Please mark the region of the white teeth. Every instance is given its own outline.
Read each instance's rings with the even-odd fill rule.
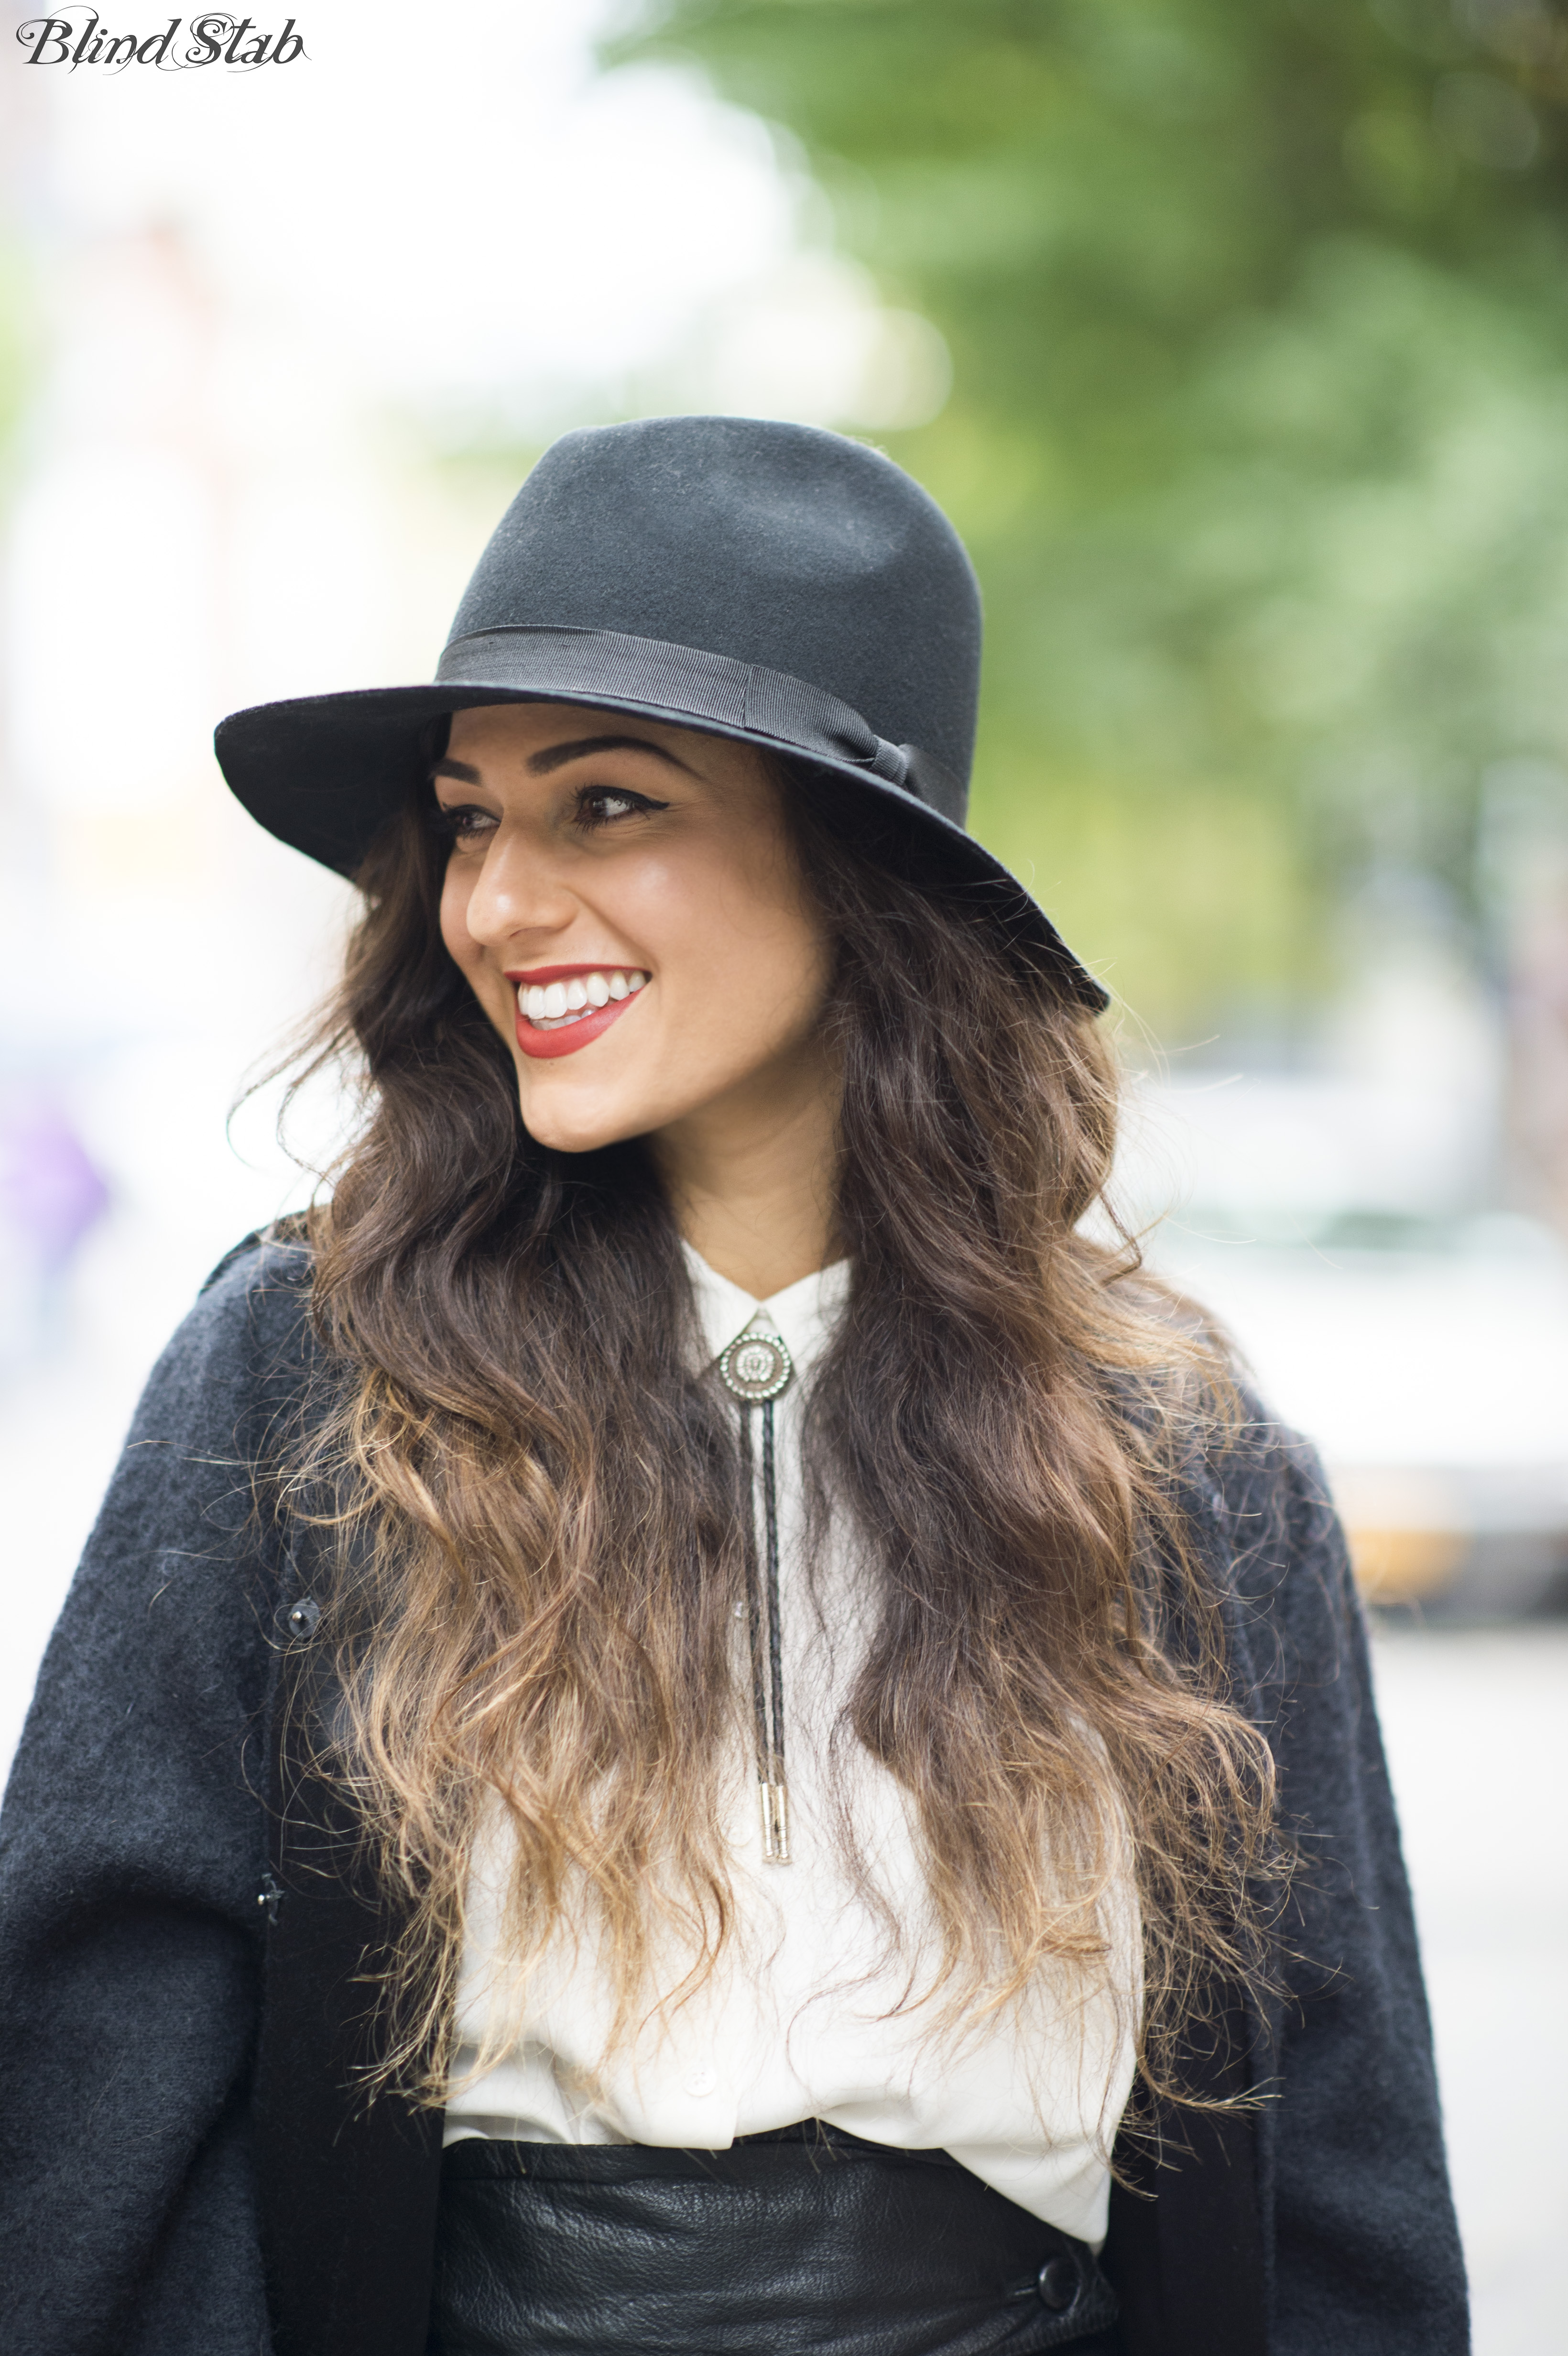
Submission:
[[[542,1027],[562,1027],[581,1020],[612,1001],[622,1001],[645,987],[649,978],[645,970],[635,969],[604,969],[547,985],[519,983],[517,993],[519,1010],[530,1023]]]

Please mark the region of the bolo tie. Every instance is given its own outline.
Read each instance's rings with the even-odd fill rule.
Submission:
[[[790,1860],[784,1748],[774,1403],[794,1379],[794,1363],[781,1336],[770,1330],[756,1330],[755,1320],[721,1352],[716,1365],[722,1383],[739,1404],[743,1550],[763,1860],[783,1864]],[[761,1547],[756,1524],[756,1454],[752,1414],[760,1419],[763,1517]]]

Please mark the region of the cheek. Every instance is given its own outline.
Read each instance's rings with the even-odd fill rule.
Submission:
[[[801,965],[815,946],[818,928],[807,909],[797,869],[786,844],[762,826],[719,835],[685,858],[649,861],[635,882],[636,909],[626,910],[637,938],[672,969],[725,982],[760,982],[763,968]],[[776,971],[768,985],[776,988]]]
[[[727,955],[751,980],[752,991],[799,1009],[805,1001],[816,1002],[826,990],[830,961],[826,928],[806,891],[791,847],[776,836],[763,844],[752,844],[743,877],[727,896]]]
[[[699,1002],[697,1011],[705,1028],[715,1028],[737,1048],[743,1043],[761,1052],[781,1044],[816,1018],[827,988],[831,959],[823,926],[805,901],[793,863],[779,855],[733,861],[709,880],[710,887],[685,908],[680,978]]]

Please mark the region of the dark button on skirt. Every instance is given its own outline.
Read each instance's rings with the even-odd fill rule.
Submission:
[[[1070,2347],[1080,2356],[1118,2356],[1115,2297],[1088,2247],[1034,2218],[941,2152],[907,2152],[866,2142],[813,2122],[713,2154],[636,2146],[575,2147],[464,2139],[444,2154],[430,2356],[1031,2356]]]

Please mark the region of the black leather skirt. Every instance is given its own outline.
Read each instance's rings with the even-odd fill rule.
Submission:
[[[429,2356],[1026,2356],[1069,2348],[1078,2356],[1117,2356],[1115,2297],[1089,2249],[1006,2200],[943,2152],[910,2152],[871,2144],[812,2122],[710,2154],[638,2146],[566,2146],[465,2139],[444,2153]]]

